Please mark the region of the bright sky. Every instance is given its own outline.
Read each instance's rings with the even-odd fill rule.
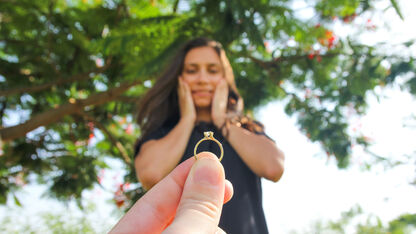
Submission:
[[[328,160],[319,145],[311,143],[304,135],[299,132],[295,119],[287,117],[283,110],[283,102],[273,102],[259,109],[257,115],[258,119],[264,123],[268,134],[273,138],[286,154],[285,174],[277,184],[263,180],[263,202],[270,233],[288,233],[293,230],[301,231],[307,229],[315,220],[335,220],[339,218],[341,212],[346,211],[358,203],[365,212],[377,215],[385,222],[395,218],[402,213],[416,211],[416,204],[413,200],[416,196],[416,186],[409,185],[410,181],[416,177],[415,165],[402,166],[384,171],[381,166],[376,166],[370,171],[360,171],[360,161],[370,158],[358,147],[354,148],[353,160],[355,165],[346,171],[337,169],[333,160]],[[385,97],[378,102],[373,96],[369,97],[370,108],[367,115],[359,119],[353,119],[352,124],[358,126],[365,135],[371,138],[374,143],[370,150],[380,155],[400,159],[402,155],[415,153],[416,127],[404,129],[403,124],[412,113],[416,117],[416,100],[408,94],[401,92],[398,87],[375,91]],[[362,40],[367,43],[373,43],[379,39],[383,40],[389,38],[394,44],[416,38],[416,30],[411,30],[416,19],[416,14],[411,14],[416,7],[416,1],[402,1],[402,12],[405,17],[405,22],[401,21],[392,9],[387,10],[382,16],[374,15],[372,20],[382,24],[387,18],[391,26],[390,32],[383,30],[371,36],[363,35]],[[38,220],[36,216],[42,211],[55,211],[60,212],[71,211],[78,213],[73,203],[67,208],[62,207],[58,202],[40,198],[45,188],[40,186],[27,186],[18,195],[24,206],[25,216],[20,215],[23,210],[0,207],[0,220],[5,213],[13,213],[16,220],[32,217],[29,222],[36,226]],[[118,219],[112,213],[111,206],[106,205],[106,200],[112,198],[112,194],[97,189],[86,194],[86,198],[97,203],[98,211],[94,214],[92,219],[95,225],[111,226]],[[110,172],[104,177],[109,178],[105,185],[108,189],[114,187],[114,178],[121,178],[120,174]],[[341,33],[349,30],[338,25],[335,33]],[[390,1],[382,1],[378,7],[385,8]],[[416,56],[416,47],[412,47],[410,53]],[[298,8],[303,8],[301,3]]]

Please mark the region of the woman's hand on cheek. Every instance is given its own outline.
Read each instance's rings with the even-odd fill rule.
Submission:
[[[181,119],[186,119],[193,123],[196,121],[196,112],[192,97],[192,94],[189,85],[184,81],[182,77],[179,77],[178,82],[178,94],[180,111]]]
[[[221,128],[225,122],[227,109],[228,97],[228,85],[225,79],[221,79],[223,80],[220,80],[216,87],[212,103],[212,109],[211,113],[213,122],[214,124],[217,128]]]

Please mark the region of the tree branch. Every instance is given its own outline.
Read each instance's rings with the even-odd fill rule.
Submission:
[[[100,105],[115,99],[130,88],[141,83],[139,80],[131,83],[124,83],[117,87],[107,91],[91,95],[91,96],[85,99],[79,99],[71,103],[67,103],[50,110],[44,112],[37,115],[33,117],[29,120],[24,123],[13,126],[0,129],[0,138],[4,141],[10,141],[20,137],[24,136],[29,132],[41,126],[46,126],[56,122],[63,118],[66,115],[77,113],[83,110],[87,106],[96,105]]]
[[[0,110],[0,128],[2,127],[3,123],[3,117],[6,109],[7,103],[7,98],[5,98],[1,104],[2,106]]]
[[[60,85],[66,83],[74,82],[79,81],[86,80],[91,78],[90,75],[92,73],[100,73],[104,71],[109,67],[110,63],[109,61],[105,66],[83,73],[75,75],[69,78],[59,78],[56,80],[52,82],[35,86],[14,88],[5,90],[0,90],[0,97],[3,96],[8,96],[20,94],[25,93],[30,93],[42,91],[53,87],[54,86]]]
[[[124,103],[133,103],[133,104],[138,102],[140,98],[139,96],[131,96],[121,95],[115,100],[120,101]]]
[[[110,131],[108,131],[106,127],[102,124],[100,122],[96,121],[96,119],[89,115],[84,112],[80,112],[81,115],[87,120],[93,122],[95,126],[96,126],[106,134],[114,146],[117,148],[125,162],[128,164],[132,163],[131,162],[131,160],[126,150],[122,144],[112,135]]]
[[[297,55],[281,57],[276,58],[270,61],[264,61],[256,58],[250,55],[246,55],[242,54],[241,57],[249,58],[249,59],[260,66],[265,69],[269,69],[275,67],[280,63],[285,62],[290,62],[303,59],[309,59],[307,54],[303,55]],[[334,57],[340,55],[340,53],[328,53],[324,54],[318,55],[323,58],[328,57]]]
[[[173,7],[173,13],[176,13],[177,11],[178,6],[179,2],[179,0],[175,0]]]

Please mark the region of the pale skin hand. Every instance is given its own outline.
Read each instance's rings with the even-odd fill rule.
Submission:
[[[178,90],[179,104],[181,117],[182,119],[186,119],[193,123],[196,121],[197,115],[192,97],[192,96],[189,85],[185,82],[184,82],[182,77],[179,77],[178,82]]]
[[[214,124],[217,128],[221,128],[223,125],[225,121],[226,117],[227,106],[228,96],[228,85],[225,79],[221,79],[223,80],[220,80],[216,87],[212,103],[211,117]]]
[[[233,194],[233,189],[231,183],[225,179],[224,170],[217,157],[211,153],[207,152],[198,153],[198,161],[193,157],[185,161],[179,165],[168,175],[151,189],[140,199],[134,205],[115,226],[110,232],[111,234],[118,233],[206,233],[224,233],[218,226],[223,204],[229,201]]]

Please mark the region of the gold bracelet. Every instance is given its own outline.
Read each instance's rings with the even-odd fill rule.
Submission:
[[[219,161],[221,161],[223,157],[224,152],[223,149],[222,145],[218,140],[213,137],[213,132],[211,131],[207,131],[209,132],[204,132],[204,138],[203,138],[195,145],[194,152],[194,156],[196,160],[198,160],[197,155],[197,148],[201,142],[205,141],[206,140],[211,140],[215,142],[219,145],[221,152],[221,154],[219,158]]]

